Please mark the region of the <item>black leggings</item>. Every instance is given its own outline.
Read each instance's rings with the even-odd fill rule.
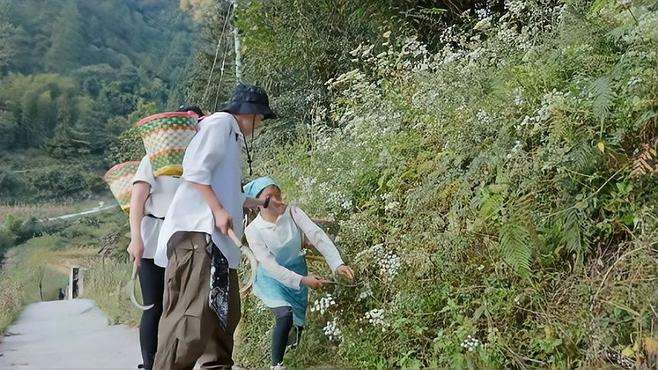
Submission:
[[[270,309],[275,316],[275,325],[273,330],[271,356],[272,366],[282,365],[286,349],[289,343],[289,337],[293,324],[293,316],[291,307],[287,306],[283,306]],[[303,327],[297,325],[295,334],[297,338],[293,338],[296,344],[299,340]]]
[[[163,308],[162,304],[164,291],[164,283],[165,269],[155,265],[154,260],[150,259],[142,258],[139,273],[140,283],[144,305],[154,305],[152,308],[143,312],[140,323],[140,342],[143,361],[143,367],[146,369],[152,369],[154,359],[157,347],[158,326]]]

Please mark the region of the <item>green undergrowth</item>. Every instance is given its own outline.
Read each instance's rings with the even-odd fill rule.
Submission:
[[[318,104],[310,113],[314,121],[298,131],[294,142],[276,148],[265,144],[282,141],[269,135],[259,140],[257,174],[275,176],[282,183],[287,199],[298,204],[314,217],[334,218],[339,224],[338,244],[344,258],[357,272],[357,287],[339,286],[311,294],[311,306],[333,301],[326,310],[311,311],[303,345],[286,356],[286,365],[296,367],[327,365],[362,368],[417,367],[487,367],[500,368],[656,365],[656,331],[658,239],[658,178],[656,168],[658,93],[658,10],[653,2],[576,1],[552,6],[514,1],[505,14],[477,16],[469,31],[445,30],[442,51],[432,53],[414,37],[383,33],[384,44],[362,45],[352,52],[354,69],[327,82],[332,105]],[[267,367],[272,317],[252,295],[246,301],[238,363],[251,367]]]

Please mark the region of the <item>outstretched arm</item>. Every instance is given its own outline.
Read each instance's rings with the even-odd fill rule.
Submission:
[[[347,266],[344,263],[337,248],[324,231],[317,225],[298,207],[291,207],[291,213],[294,220],[297,225],[301,230],[311,244],[321,253],[334,273],[337,273],[342,275],[349,279],[353,279],[354,275],[353,271]]]

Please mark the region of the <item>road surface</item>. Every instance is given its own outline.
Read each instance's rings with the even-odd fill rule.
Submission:
[[[9,327],[4,338],[0,339],[0,369],[136,369],[141,360],[137,329],[121,325],[109,326],[107,318],[90,299],[76,299],[75,300],[44,302],[35,303],[27,306],[16,322]]]
[[[108,210],[113,209],[119,207],[115,203],[114,205],[104,206],[104,202],[100,202],[98,206],[87,210],[71,214],[48,218],[46,219],[47,221],[62,220],[74,218],[81,216],[89,215],[99,213]],[[45,220],[40,220],[43,221]]]

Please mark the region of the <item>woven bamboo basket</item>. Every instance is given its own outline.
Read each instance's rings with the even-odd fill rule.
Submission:
[[[167,175],[174,176],[178,176],[182,175],[182,163],[185,150],[188,145],[195,134],[197,129],[197,120],[198,116],[192,112],[170,112],[153,115],[140,120],[136,125],[141,135],[148,156],[151,162],[155,176]]]
[[[109,186],[112,193],[123,211],[128,212],[130,203],[131,192],[133,183],[133,179],[136,173],[140,163],[139,161],[129,161],[114,166],[105,173],[104,180]]]

